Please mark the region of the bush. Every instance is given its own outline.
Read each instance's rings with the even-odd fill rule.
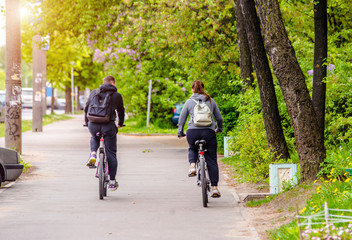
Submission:
[[[251,117],[245,125],[243,122],[236,127],[234,131],[230,133],[231,139],[229,143],[229,150],[235,153],[235,156],[232,158],[234,162],[237,162],[239,167],[237,173],[243,177],[241,177],[244,181],[248,181],[255,182],[264,180],[268,177],[269,169],[269,165],[273,160],[274,154],[270,150],[267,144],[261,113]]]

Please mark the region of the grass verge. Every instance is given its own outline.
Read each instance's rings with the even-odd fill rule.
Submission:
[[[149,127],[145,126],[141,126],[138,124],[136,119],[131,118],[126,120],[125,123],[126,126],[119,130],[119,133],[124,134],[128,134],[145,135],[149,136],[150,135],[175,135],[175,137],[177,133],[177,129],[176,127],[168,126],[165,127],[152,124],[150,122]]]
[[[43,118],[43,125],[47,125],[52,123],[56,121],[71,119],[72,117],[66,115],[58,114],[51,114],[49,115],[44,115]],[[32,121],[30,120],[26,120],[22,121],[22,132],[26,132],[27,131],[32,130]],[[0,137],[4,137],[5,135],[5,125],[4,123],[0,123]]]

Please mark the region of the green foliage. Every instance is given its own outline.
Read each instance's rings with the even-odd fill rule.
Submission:
[[[30,168],[32,165],[28,162],[24,160],[23,160],[22,156],[20,159],[20,163],[23,164],[23,173],[27,173],[27,172]]]
[[[256,114],[256,118],[252,118],[244,125],[238,125],[239,130],[234,135],[230,134],[230,137],[232,137],[230,150],[234,152],[239,152],[239,156],[242,160],[245,166],[242,165],[243,169],[241,172],[246,175],[251,179],[265,180],[268,176],[268,171],[269,165],[273,160],[274,154],[270,150],[267,145],[263,122],[260,114]]]
[[[336,60],[337,64],[335,69],[332,71],[330,71],[326,81],[327,85],[326,114],[326,131],[325,129],[326,143],[329,145],[338,145],[342,142],[350,140],[352,135],[352,94],[350,90],[352,88],[351,77],[347,73],[352,71],[351,64],[345,59],[344,61]],[[352,44],[349,45],[347,50],[352,50]]]
[[[235,162],[236,170],[238,177],[242,181],[250,181],[255,182],[265,180],[269,174],[269,164],[274,161],[276,162],[280,160],[274,160],[274,155],[270,150],[267,143],[263,120],[261,109],[260,96],[259,98],[258,88],[253,89],[248,89],[244,95],[238,96],[236,101],[238,114],[236,125],[234,127],[228,134],[232,139],[230,142],[230,151],[237,153],[233,160]],[[284,133],[286,137],[288,146],[290,150],[292,159],[284,160],[287,162],[298,162],[298,158],[295,149],[295,143],[292,128],[284,102],[281,100],[278,105],[281,115]],[[278,99],[282,98],[282,94],[277,90]]]
[[[327,156],[323,163],[321,165],[321,169],[319,173],[320,178],[321,177],[332,177],[341,180],[345,178],[346,168],[352,168],[352,151],[351,153],[352,146],[352,142],[347,142],[349,143],[342,143],[338,148],[334,149],[329,149],[327,152]]]
[[[175,135],[176,138],[177,129],[174,127],[170,125],[163,122],[161,122],[157,121],[155,124],[151,123],[150,122],[149,127],[146,127],[146,122],[142,123],[143,122],[138,122],[138,118],[128,118],[125,122],[126,126],[119,130],[119,133],[123,134],[127,134],[150,135]]]
[[[5,90],[5,71],[2,69],[0,69],[0,90]]]

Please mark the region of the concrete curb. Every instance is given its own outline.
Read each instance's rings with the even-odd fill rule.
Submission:
[[[230,176],[222,171],[222,174],[225,181],[223,181],[223,183],[226,187],[227,189],[232,195],[235,200],[238,204],[242,215],[246,221],[250,225],[250,229],[249,229],[251,232],[255,237],[256,238],[252,240],[260,240],[259,234],[258,233],[256,229],[252,225],[251,219],[249,217],[242,203],[243,203],[240,199],[238,195],[234,189],[228,185],[226,180],[231,178],[230,177]]]

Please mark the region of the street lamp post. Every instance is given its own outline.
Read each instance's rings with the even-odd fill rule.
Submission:
[[[70,61],[71,67],[71,106],[72,116],[74,113],[74,97],[75,93],[74,88],[74,67],[76,64],[76,63],[72,61],[71,63]]]
[[[146,126],[149,127],[150,110],[151,104],[151,96],[152,84],[152,80],[149,80],[149,84],[148,99],[147,114],[147,121]]]
[[[72,110],[71,108],[72,112],[72,116],[74,113],[74,81],[73,70],[73,66],[71,66],[71,98]]]

